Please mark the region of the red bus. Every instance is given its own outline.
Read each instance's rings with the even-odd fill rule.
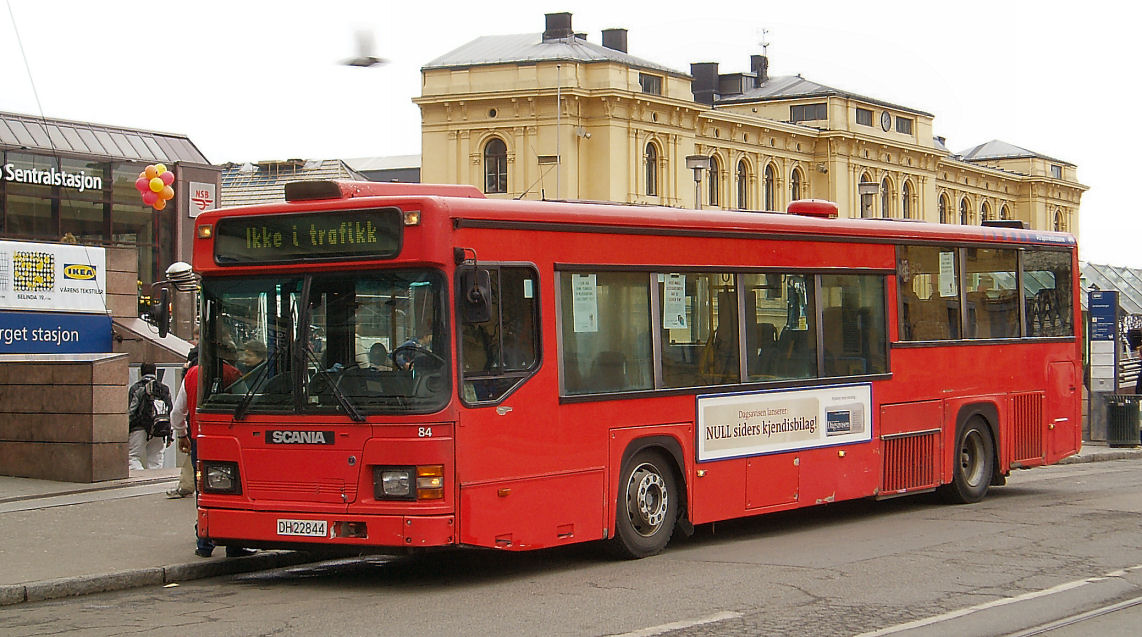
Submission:
[[[1078,269],[1075,239],[1063,233],[875,219],[830,219],[819,202],[793,205],[789,214],[709,211],[588,203],[489,200],[469,187],[309,181],[287,186],[285,203],[210,211],[197,218],[194,257],[202,294],[198,528],[223,546],[380,549],[468,546],[528,550],[602,539],[624,556],[641,557],[661,552],[675,531],[689,533],[694,525],[856,498],[884,498],[937,490],[952,502],[975,503],[1015,469],[1052,464],[1081,446]]]

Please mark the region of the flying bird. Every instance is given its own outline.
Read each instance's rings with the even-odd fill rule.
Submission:
[[[364,30],[358,30],[356,33],[358,56],[343,61],[342,64],[349,66],[361,67],[366,68],[386,64],[388,60],[378,57],[373,54],[375,49],[375,41],[372,33]]]

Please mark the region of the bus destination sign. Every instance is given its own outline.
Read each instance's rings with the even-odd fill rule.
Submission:
[[[398,208],[384,208],[285,215],[258,215],[229,217],[218,221],[215,236],[215,261],[222,266],[255,263],[279,263],[331,259],[384,259],[396,257],[400,250],[403,227],[403,215]]]

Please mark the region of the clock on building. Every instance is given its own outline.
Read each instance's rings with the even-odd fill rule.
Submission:
[[[883,111],[880,118],[880,121],[882,129],[887,132],[891,126],[891,116],[889,112]]]

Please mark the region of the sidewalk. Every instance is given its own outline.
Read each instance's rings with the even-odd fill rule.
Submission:
[[[155,586],[201,578],[288,566],[318,559],[305,553],[286,551],[264,551],[249,557],[224,558],[224,549],[216,549],[215,556],[207,559],[194,556],[195,499],[167,499],[164,492],[177,482],[178,469],[134,471],[128,479],[91,484],[59,482],[0,476],[0,587],[0,606],[144,586]],[[1142,457],[1141,448],[1110,448],[1104,443],[1087,443],[1081,453],[1062,462],[1066,464]]]
[[[286,551],[262,551],[249,557],[226,558],[224,548],[217,548],[211,558],[196,557],[194,530],[196,515],[194,498],[168,499],[164,493],[177,483],[179,469],[133,470],[129,478],[92,484],[59,482],[0,476],[0,607],[11,604],[168,583],[286,566],[316,559],[305,553]]]

